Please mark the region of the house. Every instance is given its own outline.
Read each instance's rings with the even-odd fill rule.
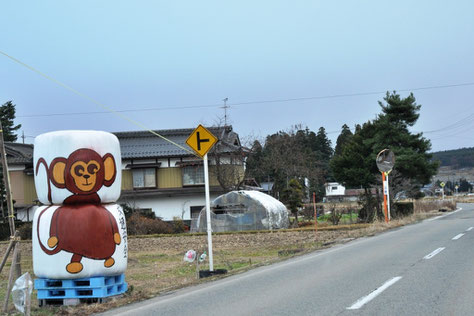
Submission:
[[[175,217],[179,217],[185,220],[190,220],[198,216],[205,203],[203,160],[197,157],[190,152],[178,147],[170,142],[147,131],[115,132],[121,145],[122,165],[122,192],[119,203],[128,205],[133,208],[151,212],[165,220],[171,220]],[[243,151],[238,134],[233,131],[232,126],[209,128],[210,132],[218,138],[218,142],[211,151],[209,155],[209,168],[210,196],[211,200],[230,190],[229,180],[235,184],[243,181],[244,174]],[[169,140],[187,149],[185,142],[194,129],[155,130],[155,132]]]
[[[33,168],[33,145],[9,142],[5,142],[5,148],[10,178],[10,185],[12,196],[14,203],[14,209],[18,220],[27,221],[33,221],[34,206],[37,205],[37,197],[34,183]],[[7,214],[7,209],[1,211],[3,216]]]
[[[364,193],[364,189],[347,189],[342,185],[336,182],[325,183],[326,197],[325,202],[329,202],[358,201],[360,195]],[[375,188],[371,188],[370,193],[375,197],[377,193]]]
[[[120,142],[122,161],[122,192],[118,203],[127,205],[135,209],[154,212],[157,216],[170,221],[176,216],[188,221],[197,216],[205,204],[203,160],[192,154],[192,150],[186,151],[163,139],[147,131],[114,132]],[[236,188],[237,184],[241,183],[244,188],[244,150],[240,142],[238,134],[234,132],[232,126],[208,128],[219,140],[209,154],[209,166],[210,194],[211,200],[224,193]],[[14,205],[18,220],[31,221],[37,200],[33,174],[33,144],[5,143],[9,167]],[[194,129],[155,130],[155,132],[185,148],[189,147],[184,143]]]
[[[332,197],[343,196],[345,193],[345,187],[340,184],[336,182],[330,182],[325,184],[326,197],[328,198]]]

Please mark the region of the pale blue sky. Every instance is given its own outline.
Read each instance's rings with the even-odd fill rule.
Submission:
[[[474,83],[474,3],[470,1],[270,1],[182,1],[178,2],[138,1],[5,1],[0,4],[0,50],[40,70],[46,74],[117,110],[156,108],[161,110],[123,113],[153,129],[196,127],[200,123],[211,125],[223,114],[222,99],[228,97],[230,121],[241,137],[262,137],[301,123],[316,131],[321,126],[325,127],[334,142],[343,123],[352,127],[375,117],[379,110],[377,100],[383,99],[383,94],[235,105],[239,103],[372,92]],[[57,129],[94,129],[110,131],[137,130],[136,126],[111,114],[26,117],[31,115],[103,111],[97,106],[0,55],[0,104],[12,99],[17,106],[18,123],[22,124],[25,135],[32,136]],[[414,130],[427,132],[438,129],[442,131],[424,134],[433,142],[433,151],[474,146],[474,84],[464,86],[413,91],[418,102],[422,104],[421,117]]]

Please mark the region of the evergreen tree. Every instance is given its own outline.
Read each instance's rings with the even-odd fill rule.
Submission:
[[[473,186],[465,179],[460,179],[460,182],[458,190],[460,192],[470,192],[473,188]]]
[[[320,200],[324,194],[324,185],[328,172],[329,157],[332,153],[332,149],[323,129],[321,131],[319,136],[315,133],[307,128],[303,129],[299,127],[298,131],[294,129],[287,132],[279,132],[275,134],[267,136],[265,143],[261,150],[254,144],[251,155],[247,159],[246,177],[256,178],[258,182],[267,181],[269,179],[275,183],[273,189],[277,196],[281,193],[288,187],[290,179],[295,178],[303,180],[308,178],[310,185],[309,192],[316,192]]]
[[[284,190],[282,198],[284,202],[295,217],[295,221],[298,222],[298,212],[299,208],[303,205],[302,200],[304,196],[302,186],[297,179],[291,179],[288,184],[288,187]]]
[[[14,122],[15,116],[16,111],[15,106],[12,102],[13,101],[9,101],[0,106],[0,118],[3,130],[3,136],[5,142],[15,142],[17,139],[16,131],[21,128],[21,123],[15,126]]]
[[[348,144],[342,150],[341,154],[335,156],[331,162],[333,174],[338,181],[349,187],[364,187],[366,194],[366,201],[365,206],[367,213],[362,212],[363,220],[371,220],[373,206],[369,200],[369,190],[372,186],[380,184],[380,173],[376,166],[375,160],[377,153],[384,149],[388,148],[394,152],[396,159],[394,169],[390,176],[392,196],[402,190],[415,191],[419,186],[429,183],[431,178],[437,171],[438,163],[431,161],[432,156],[428,152],[431,148],[431,143],[419,133],[412,134],[408,128],[414,125],[419,117],[420,104],[418,106],[412,93],[406,98],[402,98],[395,92],[387,93],[383,102],[378,102],[383,112],[373,121],[369,121],[361,127],[356,127],[356,131]]]
[[[316,136],[317,146],[317,151],[319,151],[321,159],[326,162],[327,162],[331,159],[333,154],[333,150],[331,146],[331,142],[328,138],[324,127],[320,127]]]
[[[336,141],[336,145],[334,155],[338,155],[342,154],[343,147],[349,142],[353,135],[353,134],[350,129],[345,123],[342,127],[342,128],[341,132]]]

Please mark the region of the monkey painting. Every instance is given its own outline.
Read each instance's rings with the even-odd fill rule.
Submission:
[[[94,150],[82,148],[71,153],[68,158],[58,157],[51,162],[49,167],[44,159],[40,158],[36,165],[36,176],[41,165],[45,166],[48,183],[48,199],[52,204],[51,183],[58,188],[66,189],[73,194],[66,198],[61,206],[54,211],[51,220],[49,236],[47,244],[51,249],[46,248],[40,240],[39,231],[41,215],[50,207],[44,209],[39,215],[37,226],[38,241],[41,248],[46,254],[51,255],[55,254],[62,250],[73,254],[70,262],[65,269],[72,274],[81,272],[83,268],[81,261],[83,257],[96,260],[104,260],[104,266],[109,269],[116,262],[112,257],[115,251],[116,245],[121,244],[121,239],[115,218],[101,203],[101,199],[97,193],[102,186],[110,187],[113,183],[117,172],[114,157],[109,153],[102,157]]]

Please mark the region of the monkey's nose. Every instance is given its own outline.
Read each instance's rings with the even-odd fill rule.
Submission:
[[[85,174],[85,175],[82,176],[86,179],[86,180],[90,178],[90,175]]]

